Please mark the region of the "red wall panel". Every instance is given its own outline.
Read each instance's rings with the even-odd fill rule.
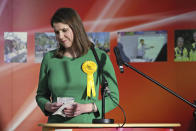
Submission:
[[[42,113],[39,108],[32,104],[33,110],[26,117],[22,118],[27,110],[28,105],[34,102],[35,91],[37,87],[40,64],[34,62],[34,33],[39,32],[52,32],[50,25],[50,19],[55,10],[61,7],[72,7],[78,11],[85,25],[86,31],[93,32],[111,32],[111,51],[117,44],[117,31],[143,31],[164,30],[168,31],[168,62],[144,63],[133,63],[132,65],[182,96],[192,101],[196,99],[195,94],[196,91],[195,82],[196,69],[195,71],[196,62],[190,62],[186,63],[180,62],[176,63],[173,61],[174,57],[174,31],[181,29],[196,29],[196,0],[166,0],[162,1],[152,0],[85,0],[69,0],[65,1],[59,0],[12,0],[4,0],[0,2],[1,11],[0,14],[0,98],[0,129],[13,128],[17,131],[26,130],[41,130],[36,124],[46,122],[46,118]],[[133,71],[125,68],[125,74],[120,74],[116,63],[114,54],[112,50],[110,57],[114,66],[119,85],[120,99],[120,103],[126,111],[127,119],[127,123],[136,122],[179,122],[183,127],[175,129],[178,131],[183,131],[187,130],[192,131],[196,129],[192,114],[193,109],[184,103]],[[3,37],[3,33],[8,31],[15,32],[28,32],[28,40],[27,44],[28,52],[27,63],[16,64],[10,63],[5,64],[3,61],[4,44]],[[114,118],[116,122],[123,122],[122,112],[118,108],[107,114],[107,118]],[[6,6],[1,6],[4,2]]]

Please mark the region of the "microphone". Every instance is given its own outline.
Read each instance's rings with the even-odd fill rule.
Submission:
[[[120,73],[123,73],[124,71],[123,66],[123,62],[121,58],[120,52],[118,48],[119,47],[114,47],[114,52],[115,54],[118,67],[119,67]]]

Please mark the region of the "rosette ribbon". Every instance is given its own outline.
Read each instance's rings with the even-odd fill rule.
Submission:
[[[91,97],[91,90],[92,92],[93,97],[97,96],[96,95],[95,88],[94,80],[94,76],[93,75],[96,70],[97,70],[97,66],[95,62],[91,61],[88,61],[84,62],[82,66],[82,70],[87,74],[87,96],[90,97]]]

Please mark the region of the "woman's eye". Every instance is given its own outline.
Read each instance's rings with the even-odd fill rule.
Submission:
[[[68,31],[68,29],[64,29],[61,31],[66,32]]]
[[[60,31],[54,31],[56,35],[57,34],[58,36],[59,32]]]

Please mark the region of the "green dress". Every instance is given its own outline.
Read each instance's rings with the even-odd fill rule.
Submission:
[[[39,77],[39,83],[37,92],[36,99],[38,105],[46,116],[48,116],[48,123],[92,123],[92,119],[96,118],[101,118],[101,112],[102,114],[101,105],[101,100],[97,98],[99,98],[99,88],[101,84],[100,81],[102,80],[98,76],[98,69],[94,74],[94,80],[96,93],[96,97],[92,97],[87,97],[86,89],[87,85],[87,74],[82,70],[82,66],[84,62],[89,61],[93,61],[96,63],[95,57],[94,56],[92,50],[90,50],[84,55],[78,58],[69,58],[65,56],[62,58],[58,58],[54,57],[55,50],[47,53],[44,57],[41,65]],[[99,111],[95,113],[85,113],[75,117],[71,118],[64,117],[57,115],[52,115],[44,109],[45,104],[50,101],[55,102],[57,101],[57,97],[73,97],[77,103],[85,104],[88,103],[95,103]],[[119,95],[116,77],[114,71],[113,66],[107,54],[103,51],[99,49],[95,48],[96,51],[103,67],[103,73],[105,77],[108,82],[109,88],[111,92],[111,95],[116,102],[119,103]],[[106,107],[105,108],[105,112],[108,112],[113,109],[117,106],[108,96],[106,96],[105,103]]]

